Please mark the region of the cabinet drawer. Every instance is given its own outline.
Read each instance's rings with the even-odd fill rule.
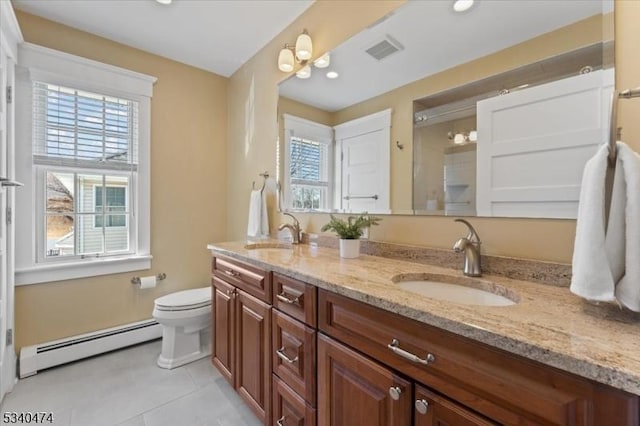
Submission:
[[[316,410],[304,402],[304,399],[297,394],[288,386],[274,374],[273,379],[273,413],[274,425],[281,426],[316,426]]]
[[[317,323],[316,306],[316,299],[317,289],[316,287],[294,279],[275,273],[273,275],[273,305],[278,309],[305,323],[310,326],[315,328]]]
[[[414,415],[414,426],[450,425],[461,426],[499,426],[499,424],[492,422],[441,396],[421,386],[415,385],[415,392]]]
[[[440,329],[326,291],[319,290],[319,329],[372,357],[488,417],[505,424],[529,424],[578,425],[611,424],[611,413],[619,413],[614,424],[631,425],[638,421],[638,402],[634,396],[485,345]]]
[[[315,407],[316,399],[316,331],[300,322],[274,309],[272,313],[272,344],[273,351],[272,359],[273,373],[277,375],[310,404]]]
[[[271,284],[270,273],[248,264],[222,257],[214,257],[212,265],[212,273],[216,276],[228,282],[267,303],[271,304]]]

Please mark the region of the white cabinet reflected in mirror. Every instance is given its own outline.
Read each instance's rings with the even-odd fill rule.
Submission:
[[[582,167],[599,145],[607,140],[609,97],[613,87],[613,1],[571,0],[505,2],[485,0],[464,14],[454,13],[449,2],[409,2],[330,52],[329,68],[312,68],[311,78],[301,79],[294,75],[279,85],[278,123],[279,129],[278,160],[284,210],[327,211],[472,216],[573,218],[576,213]],[[339,78],[327,78],[328,71],[336,72]]]

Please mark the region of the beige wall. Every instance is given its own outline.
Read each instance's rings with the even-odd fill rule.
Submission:
[[[209,285],[209,253],[206,249],[206,243],[223,239],[226,219],[224,204],[226,197],[227,79],[213,74],[17,11],[17,16],[26,41],[157,77],[151,108],[151,244],[153,257],[152,270],[20,287],[16,288],[16,345],[18,349],[23,346],[144,319],[150,318],[154,299],[161,295],[182,289]],[[155,289],[140,291],[129,282],[133,275],[149,275],[165,272],[168,278]]]
[[[304,28],[308,29],[317,48],[315,56],[334,47],[400,3],[381,2],[337,2],[321,1],[311,6],[303,15],[257,54],[232,76],[229,88],[229,144],[228,148],[229,176],[228,208],[229,214],[227,239],[244,239],[246,225],[248,190],[252,179],[261,169],[274,169],[277,132],[275,122],[277,95],[277,85],[285,76],[277,70],[276,61],[278,51],[284,42],[290,42]],[[569,220],[484,218],[476,218],[472,220],[483,241],[483,253],[564,262],[571,262],[576,221]],[[385,216],[380,226],[372,228],[371,239],[434,247],[449,248],[456,237],[464,233],[464,228],[449,218],[439,217]],[[618,87],[634,87],[640,85],[640,59],[635,51],[639,36],[637,24],[640,20],[640,1],[615,0],[616,67]],[[624,128],[625,139],[636,149],[640,148],[640,101],[621,101],[619,122]],[[298,214],[301,221],[308,232],[318,232],[328,216],[319,214]],[[466,77],[453,69],[450,75],[442,76],[434,91],[442,90],[453,81],[466,81]],[[393,135],[407,145],[411,142],[411,134]],[[396,109],[395,114],[411,114],[410,107]],[[564,37],[569,41],[576,35],[569,32]],[[409,157],[412,149],[406,149],[400,153]],[[484,72],[489,72],[494,65],[487,63]],[[550,56],[540,48],[541,57]],[[554,49],[548,42],[544,48]]]

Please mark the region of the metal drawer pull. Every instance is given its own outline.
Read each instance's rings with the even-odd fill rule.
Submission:
[[[224,270],[224,273],[227,275],[234,277],[239,277],[241,274],[238,272],[234,270]]]
[[[285,417],[284,414],[281,418],[276,421],[277,426],[284,426]]]
[[[286,293],[282,292],[284,293],[277,294],[277,299],[285,303],[290,304],[300,305],[299,297],[295,297],[294,299],[289,299],[291,298],[287,297]]]
[[[414,405],[416,410],[419,414],[426,414],[428,410],[428,405],[429,405],[427,401],[423,399],[419,400],[416,400]]]
[[[281,359],[291,364],[297,362],[298,360],[298,356],[292,359],[287,356],[285,352],[285,348],[284,346],[282,347],[276,351],[277,356]]]
[[[227,290],[226,293],[229,298],[234,298],[235,296],[235,290]]]
[[[391,343],[387,346],[391,351],[400,356],[413,362],[425,365],[431,364],[431,363],[435,362],[435,356],[429,352],[424,360],[416,355],[404,350],[399,347],[400,342],[396,339],[393,339]]]
[[[389,388],[389,394],[392,399],[396,401],[399,400],[402,393],[402,391],[399,387],[395,386],[393,386]]]

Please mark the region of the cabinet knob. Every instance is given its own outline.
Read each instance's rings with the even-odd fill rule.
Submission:
[[[402,393],[402,391],[399,387],[395,386],[393,386],[389,388],[389,394],[392,399],[397,401],[398,400],[399,400]]]
[[[285,417],[284,415],[276,421],[277,426],[284,426]]]
[[[230,289],[226,291],[227,296],[230,298],[234,298],[235,296],[235,289],[232,290]]]
[[[427,401],[423,399],[419,400],[416,400],[414,405],[417,412],[421,414],[426,414],[428,409],[428,405],[429,405]]]

